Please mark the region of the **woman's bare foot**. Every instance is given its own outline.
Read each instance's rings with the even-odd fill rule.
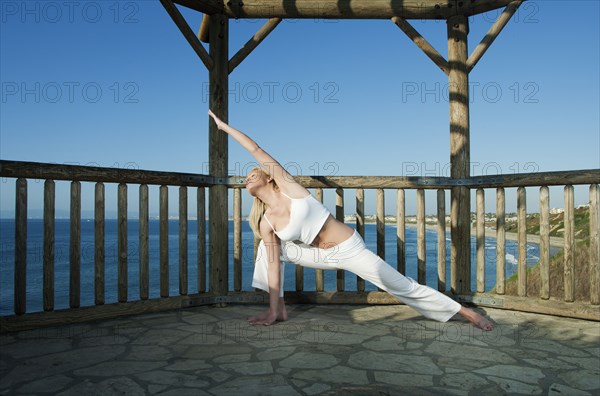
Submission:
[[[460,315],[466,319],[475,326],[485,331],[490,331],[494,329],[493,323],[472,309],[463,306],[458,313]]]
[[[288,320],[288,316],[286,308],[284,303],[283,298],[280,298],[278,306],[278,311],[276,315],[272,314],[270,309],[258,315],[253,315],[255,316],[248,317],[247,321],[252,324],[258,324],[269,325],[274,323],[278,321],[284,321]]]

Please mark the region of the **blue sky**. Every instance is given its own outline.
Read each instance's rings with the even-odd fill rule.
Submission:
[[[2,159],[200,173],[208,171],[207,71],[158,1],[2,1],[1,5],[0,38],[0,155]],[[330,21],[312,20],[285,20],[230,76],[230,123],[249,134],[283,164],[293,164],[297,175],[364,175],[447,176],[450,150],[447,78],[390,20]],[[471,147],[472,175],[600,168],[599,1],[546,1],[526,1],[471,74]],[[264,24],[263,20],[231,20],[230,57]],[[410,21],[443,55],[447,55],[446,24],[440,21]],[[470,18],[469,51],[473,50],[501,10]],[[230,139],[230,174],[240,174],[254,159]],[[0,215],[10,215],[14,210],[14,180],[0,181]],[[30,182],[29,213],[34,217],[42,207],[42,183]],[[57,213],[68,210],[68,183],[57,184]],[[197,30],[203,15],[180,7],[193,30]],[[91,213],[93,186],[84,185],[83,213]],[[562,207],[562,189],[552,188],[551,206]],[[587,203],[587,186],[576,189],[576,204]],[[130,187],[130,212],[137,212],[137,187]],[[429,213],[435,209],[434,191],[426,193]],[[172,189],[171,212],[177,214],[176,189]],[[531,189],[531,210],[536,211],[537,189]],[[489,191],[485,206],[494,211],[493,191]],[[107,216],[114,212],[116,196],[107,203]],[[347,195],[348,212],[353,212],[354,195]],[[515,202],[512,189],[506,201],[509,211]],[[367,194],[367,212],[374,210],[374,200]],[[388,193],[389,213],[393,213],[394,194]],[[411,192],[406,210],[415,213]],[[334,199],[332,192],[325,198],[330,207]],[[117,189],[107,185],[108,198]],[[245,196],[245,213],[250,201]]]

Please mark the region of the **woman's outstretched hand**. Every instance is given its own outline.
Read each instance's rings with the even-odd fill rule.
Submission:
[[[208,112],[209,116],[211,116],[215,122],[219,130],[224,130],[224,126],[226,126],[228,125],[219,118],[210,110]]]

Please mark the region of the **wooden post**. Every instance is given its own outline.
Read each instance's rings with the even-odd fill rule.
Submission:
[[[180,186],[179,191],[179,291],[180,295],[188,295],[188,200],[187,187],[184,186]]]
[[[26,268],[27,256],[27,180],[23,178],[19,178],[16,182],[15,228],[15,259],[14,282],[14,311],[16,315],[23,315],[26,311],[26,276],[27,272]]]
[[[342,188],[336,188],[336,219],[343,223],[344,221],[344,193]],[[345,291],[345,276],[344,270],[337,270],[337,291]]]
[[[324,271],[321,269],[316,269],[316,292],[320,292],[324,291]],[[315,190],[315,197],[319,202],[323,203],[323,192],[322,188],[318,188],[316,189]]]
[[[378,188],[376,191],[376,220],[377,242],[377,255],[385,261],[385,200],[384,189]]]
[[[426,236],[425,213],[425,193],[423,189],[417,189],[417,259],[418,279],[418,283],[422,284],[426,284]]]
[[[574,212],[574,189],[572,185],[566,185],[564,188],[564,296],[565,302],[573,302],[575,295],[575,239],[574,235],[575,231]]]
[[[95,301],[95,305],[102,305],[105,301],[105,188],[103,182],[98,182],[95,186],[95,213],[94,217],[95,237],[94,277]]]
[[[169,297],[169,246],[168,239],[169,241],[168,230],[168,188],[165,184],[159,187],[159,248],[160,296],[165,297]]]
[[[209,259],[210,275],[209,286],[210,292],[216,295],[227,295],[228,287],[228,190],[226,185],[218,184],[210,187],[209,194],[209,219],[210,253]],[[229,69],[228,54],[229,32],[229,18],[222,14],[212,14],[210,20],[209,34],[210,48],[210,55],[213,61],[213,66],[209,73],[209,107],[219,118],[228,123],[228,81]],[[210,117],[209,122],[209,151],[210,175],[217,178],[223,178],[227,177],[228,159],[228,137],[226,133],[218,130],[214,121]]]
[[[527,233],[526,192],[525,187],[519,187],[517,190],[517,216],[518,230],[517,228],[518,236],[518,267],[517,271],[518,287],[518,296],[523,297],[527,296]]]
[[[596,305],[600,304],[600,190],[598,184],[591,184],[589,193],[590,197],[590,263],[590,303]]]
[[[43,298],[44,311],[50,311],[54,310],[54,256],[55,234],[55,184],[53,180],[46,180],[44,184],[44,245],[43,268],[44,277],[43,281],[44,285]]]
[[[364,240],[365,232],[365,225],[364,202],[364,189],[360,188],[356,190],[356,229],[359,234]],[[365,280],[358,276],[357,277],[357,290],[360,294],[365,291]]]
[[[397,269],[402,275],[406,274],[406,241],[405,210],[405,189],[397,189],[397,209],[396,213],[397,223]]]
[[[550,284],[549,286],[550,273],[549,234],[550,230],[549,215],[549,190],[547,186],[542,186],[540,189],[540,268],[540,298],[547,300],[550,296]]]
[[[142,184],[139,189],[139,255],[140,257],[139,266],[140,300],[147,300],[149,297],[149,220],[149,196],[148,185]]]
[[[198,230],[197,234],[198,266],[198,292],[202,293],[206,292],[206,212],[205,187],[198,187],[197,194],[197,226]]]
[[[376,220],[377,242],[377,255],[383,260],[385,260],[385,198],[384,189],[378,188],[376,191]],[[382,290],[379,287],[378,290]]]
[[[484,201],[485,195],[483,188],[478,188],[476,191],[476,276],[477,280],[476,282],[477,292],[481,293],[485,292],[485,205]]]
[[[80,278],[81,238],[80,228],[81,208],[81,183],[78,181],[73,181],[71,184],[70,220],[70,287],[69,291],[70,299],[70,308],[78,308],[80,305]]]
[[[118,302],[127,302],[128,294],[128,278],[127,235],[127,185],[121,182],[118,187]]]
[[[438,189],[437,194],[437,251],[438,273],[438,291],[442,292],[446,292],[446,225],[445,194],[445,189]]]
[[[234,218],[234,291],[241,291],[242,287],[242,213],[241,206],[242,208],[241,188],[234,188],[234,208],[233,212]]]
[[[470,134],[469,111],[469,81],[466,62],[468,57],[468,18],[462,14],[450,17],[447,21],[448,41],[449,84],[450,124],[451,178],[468,178],[470,174]],[[454,187],[451,191],[451,291],[456,294],[470,293],[471,272],[470,267],[471,246],[470,241],[470,192],[468,187]]]
[[[504,188],[497,188],[496,213],[496,289],[496,293],[502,296],[505,292],[505,270],[506,256],[505,252],[506,250],[505,227],[505,192]]]

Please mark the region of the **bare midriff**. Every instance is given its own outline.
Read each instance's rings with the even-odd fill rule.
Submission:
[[[353,228],[339,221],[330,215],[325,222],[317,235],[310,245],[316,247],[323,249],[331,248],[350,238],[354,232]]]

